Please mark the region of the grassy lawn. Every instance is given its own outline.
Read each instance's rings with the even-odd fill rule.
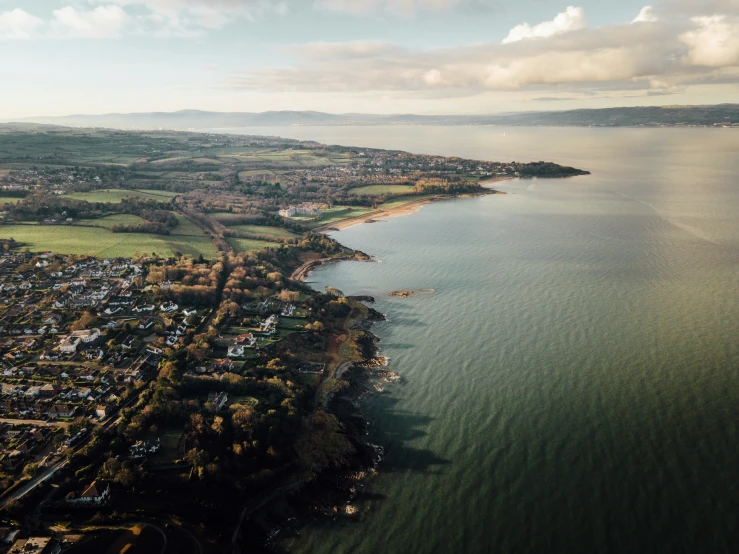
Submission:
[[[177,234],[165,235],[157,235],[141,233],[114,233],[101,228],[70,226],[36,225],[1,225],[0,230],[0,238],[12,238],[21,243],[23,249],[33,252],[51,251],[61,254],[79,254],[100,257],[130,257],[155,253],[161,256],[174,256],[176,252],[196,257],[201,254],[208,259],[215,256],[217,251],[211,240],[196,228],[199,235],[189,235],[182,233],[178,226]]]
[[[234,238],[228,238],[227,241],[237,252],[256,252],[271,247],[277,247],[281,245],[279,243],[257,240]]]
[[[115,189],[105,189],[101,190],[82,193],[73,193],[66,196],[69,198],[91,202],[120,203],[124,198],[133,197],[163,201],[167,201],[180,194],[164,191],[142,190],[135,191]]]
[[[280,318],[278,328],[281,329],[293,331],[301,331],[306,324],[308,320],[301,318]]]
[[[161,447],[157,453],[150,458],[154,463],[161,464],[166,464],[173,463],[182,457],[179,451],[179,445],[183,432],[182,428],[173,427],[169,427],[159,432],[159,437],[161,441]],[[157,437],[148,437],[152,439]]]
[[[395,198],[389,201],[384,203],[379,206],[380,209],[386,209],[395,208],[409,203],[431,198],[438,195],[429,194],[421,195],[407,196]]]
[[[115,225],[139,225],[145,223],[144,219],[138,216],[130,214],[117,214],[99,218],[89,219],[82,219],[75,223],[75,225],[91,226],[100,227],[108,229]]]
[[[235,225],[229,227],[229,228],[241,233],[262,236],[269,239],[278,240],[298,238],[298,235],[280,227],[276,227],[255,225]]]
[[[310,226],[319,226],[334,222],[353,217],[361,216],[373,211],[373,210],[369,208],[340,206],[329,209],[322,212],[322,217],[319,221],[311,222]]]
[[[414,187],[409,185],[373,185],[351,189],[349,192],[350,195],[356,196],[373,195],[396,194],[406,194],[414,191]]]

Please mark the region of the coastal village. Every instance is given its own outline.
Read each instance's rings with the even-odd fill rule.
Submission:
[[[370,389],[367,379],[387,376],[370,328],[384,317],[368,306],[373,298],[347,298],[338,290],[315,291],[302,281],[315,266],[334,260],[369,260],[369,255],[343,247],[324,233],[332,227],[424,202],[461,195],[492,193],[479,182],[495,178],[575,175],[581,171],[546,163],[489,162],[324,145],[283,139],[180,133],[142,133],[63,129],[19,131],[11,127],[0,151],[0,508],[0,552],[103,552],[119,542],[130,553],[160,551],[162,540],[179,553],[237,552],[240,544],[261,547],[291,527],[292,513],[354,516],[351,501],[363,476],[383,457],[376,446],[366,443],[366,423],[355,408],[356,399]]]

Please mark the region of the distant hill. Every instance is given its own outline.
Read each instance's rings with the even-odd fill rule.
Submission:
[[[22,123],[33,123],[88,127],[101,127],[125,129],[196,129],[302,125],[309,126],[362,125],[497,125],[520,126],[600,126],[609,127],[632,126],[739,126],[739,103],[706,106],[632,107],[562,111],[509,113],[504,114],[459,116],[449,115],[430,116],[407,114],[376,115],[368,114],[333,114],[310,111],[273,111],[258,113],[232,112],[214,112],[191,110],[172,112],[90,115],[75,115],[55,117],[37,117],[22,119]]]

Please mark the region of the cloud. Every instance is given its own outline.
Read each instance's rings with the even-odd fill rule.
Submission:
[[[583,8],[580,7],[568,6],[565,11],[558,14],[552,21],[548,21],[532,26],[527,23],[521,24],[513,28],[502,42],[505,44],[531,38],[544,38],[584,28],[587,26]]]
[[[435,49],[413,49],[386,42],[313,43],[284,47],[282,51],[293,58],[292,67],[267,68],[231,74],[223,85],[231,89],[301,93],[367,93],[371,91],[398,96],[416,94],[420,97],[465,97],[490,91],[530,91],[540,97],[579,94],[594,90],[603,94],[662,95],[683,93],[689,85],[739,83],[739,18],[726,15],[672,17],[653,20],[651,10],[643,10],[638,24],[626,23],[588,29],[581,9],[570,8],[552,21],[518,32],[503,43],[490,42]]]
[[[54,11],[51,18],[45,21],[18,8],[8,12],[0,13],[0,39],[7,39],[12,40],[38,38],[110,38],[119,36],[129,21],[129,17],[120,7],[108,5],[95,8],[91,10],[79,10],[71,6],[67,6]]]
[[[119,36],[122,31],[129,21],[128,15],[119,6],[100,6],[88,11],[80,11],[71,6],[67,6],[53,12],[54,19],[51,25],[53,33],[62,36],[66,36],[86,38],[110,38]]]
[[[254,20],[259,16],[268,12],[272,12],[284,14],[288,10],[287,0],[89,0],[93,2],[112,4],[125,7],[135,7],[146,10],[147,14],[139,19],[146,26],[156,25],[169,27],[168,31],[186,31],[196,29],[217,29],[236,19]]]
[[[449,9],[460,4],[463,0],[314,0],[314,7],[320,10],[342,12],[358,15],[367,15],[380,12],[386,12],[405,17],[410,17],[421,11],[428,10],[439,11]]]
[[[632,24],[640,23],[645,22],[655,22],[659,19],[654,12],[654,8],[651,6],[644,6],[639,13],[632,21]]]
[[[43,26],[44,22],[40,19],[19,8],[9,11],[0,13],[0,39],[28,39],[33,37],[39,28]]]
[[[685,58],[691,65],[718,68],[732,66],[739,66],[739,21],[730,19],[723,15],[694,17],[696,28],[682,34],[680,39],[690,48]]]

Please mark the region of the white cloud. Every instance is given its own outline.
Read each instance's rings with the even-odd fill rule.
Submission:
[[[693,17],[696,28],[682,34],[680,39],[690,48],[685,58],[691,65],[717,68],[724,67],[739,66],[739,21],[723,15]]]
[[[373,91],[396,95],[416,94],[420,97],[467,97],[487,91],[529,91],[538,95],[573,95],[595,90],[607,93],[625,91],[629,94],[658,95],[683,93],[686,87],[712,83],[739,83],[739,18],[720,16],[661,18],[648,24],[622,24],[590,29],[584,26],[582,13],[567,19],[575,24],[562,23],[526,33],[539,40],[509,40],[504,44],[488,42],[433,50],[412,49],[381,42],[320,43],[296,45],[283,49],[295,59],[292,67],[269,68],[231,75],[225,86],[235,89],[323,93],[340,92],[344,94]],[[573,27],[580,28],[577,33],[563,31]]]
[[[114,4],[125,7],[132,6],[146,9],[150,16],[139,18],[143,24],[155,25],[166,27],[158,30],[187,32],[195,29],[216,29],[224,26],[235,19],[242,19],[253,20],[264,13],[273,12],[284,14],[288,9],[287,0],[88,0],[92,2]]]
[[[71,6],[67,6],[53,12],[54,19],[51,25],[52,33],[61,36],[85,38],[110,38],[119,36],[122,31],[129,21],[128,15],[118,6],[108,5],[110,6],[100,6],[88,11],[78,10]]]
[[[9,11],[0,13],[0,39],[27,39],[32,38],[44,23],[40,18],[34,16],[19,8]]]
[[[379,12],[387,12],[406,17],[410,17],[423,10],[446,10],[459,4],[463,0],[315,0],[314,5],[317,9],[329,11],[344,12],[359,15],[366,15]]]
[[[544,38],[584,28],[588,25],[584,15],[584,10],[580,7],[568,6],[565,11],[558,14],[552,21],[548,21],[532,26],[527,23],[521,24],[513,28],[502,42],[505,44],[531,38]]]
[[[638,15],[632,20],[632,24],[646,22],[655,22],[659,19],[654,12],[654,8],[651,6],[646,6],[641,9]]]

